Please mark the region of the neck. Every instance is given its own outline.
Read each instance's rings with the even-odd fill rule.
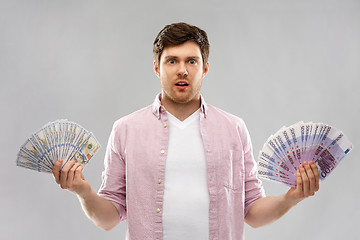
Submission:
[[[162,96],[161,99],[161,103],[166,109],[169,112],[174,116],[181,121],[183,121],[191,115],[200,108],[201,104],[200,94],[199,96],[192,100],[188,102],[184,103],[179,103],[172,100],[168,98]]]

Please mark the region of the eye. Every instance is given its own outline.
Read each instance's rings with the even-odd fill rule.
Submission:
[[[192,59],[190,61],[189,59],[189,64],[193,65],[197,63],[196,60]]]
[[[169,62],[167,63],[171,64],[175,64],[175,60],[173,59],[171,59],[167,61]]]

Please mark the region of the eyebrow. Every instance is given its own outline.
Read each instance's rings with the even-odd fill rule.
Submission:
[[[176,56],[168,55],[170,56],[165,56],[165,60],[172,59],[177,59],[180,57]],[[188,59],[193,59],[200,60],[200,57],[196,56],[189,56],[185,58]]]

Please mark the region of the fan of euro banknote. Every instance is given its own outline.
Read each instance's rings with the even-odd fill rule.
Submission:
[[[258,161],[258,176],[261,178],[283,183],[291,187],[296,187],[296,171],[301,163],[306,162],[314,161],[317,166],[319,171],[320,179],[323,180],[330,175],[333,170],[337,167],[342,160],[352,149],[352,144],[343,132],[327,124],[321,123],[303,122],[299,122],[291,126],[282,128],[268,138],[259,154]]]
[[[88,131],[78,124],[64,119],[53,121],[50,122],[31,135],[20,148],[16,162],[17,166],[23,167],[41,172],[47,172],[51,173],[55,162],[59,159],[62,159],[64,164],[68,161],[73,160],[81,163],[84,167],[100,148],[100,144],[92,133]]]

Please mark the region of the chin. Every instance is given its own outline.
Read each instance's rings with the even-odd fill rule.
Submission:
[[[174,98],[174,101],[177,103],[181,104],[185,104],[190,102],[196,99],[195,97],[185,96],[183,97],[178,97]]]
[[[187,103],[191,101],[189,99],[177,98],[173,98],[173,101],[176,103],[182,104],[186,104]]]

